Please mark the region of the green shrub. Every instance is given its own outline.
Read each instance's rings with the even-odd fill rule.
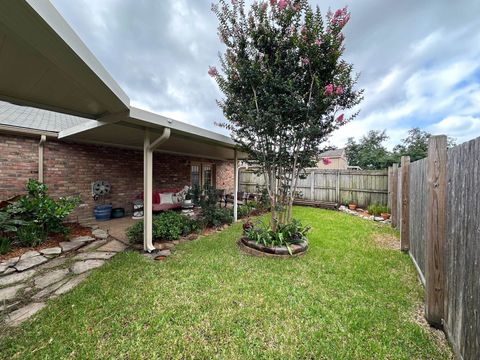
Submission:
[[[368,205],[367,211],[368,209],[369,214],[376,216],[380,216],[382,212],[383,213],[390,213],[390,209],[387,206],[378,204],[373,204],[369,206]]]
[[[200,220],[205,227],[217,227],[224,224],[229,224],[233,222],[233,209],[226,208],[222,208],[217,205],[217,192],[215,188],[206,189],[204,199],[202,199],[201,204],[202,209],[201,214],[201,218]]]
[[[38,233],[47,234],[51,232],[68,234],[68,227],[64,226],[63,222],[68,215],[80,204],[80,197],[62,197],[56,200],[47,195],[48,186],[30,178],[27,183],[26,188],[28,192],[26,196],[22,197],[17,201],[7,207],[7,211],[12,218],[34,224],[42,230],[34,230]],[[32,225],[29,229],[35,229]]]
[[[48,233],[42,227],[35,223],[29,223],[25,225],[20,227],[19,227],[16,234],[16,238],[20,246],[29,247],[34,247],[41,244],[47,239]]]
[[[292,244],[296,244],[307,241],[306,235],[310,229],[310,227],[302,225],[300,221],[294,218],[290,224],[279,224],[275,232],[271,229],[269,225],[263,224],[260,220],[256,225],[252,226],[244,227],[245,234],[249,239],[266,246],[272,247],[277,246],[286,246],[291,254],[290,245]]]
[[[200,227],[197,221],[174,211],[167,211],[153,217],[152,227],[153,237],[156,240],[165,240],[169,241],[178,239],[182,236],[198,231]],[[139,221],[126,230],[127,236],[130,242],[137,243],[143,242],[143,228],[144,224],[143,221]]]
[[[1,212],[0,213],[0,234],[12,233],[16,232],[19,226],[27,224],[24,221],[12,218],[12,215],[7,212],[3,211]]]
[[[4,237],[0,237],[0,255],[2,255],[8,253],[10,250],[11,244],[11,240],[8,238]]]

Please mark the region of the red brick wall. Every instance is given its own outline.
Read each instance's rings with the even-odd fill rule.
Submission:
[[[116,207],[124,207],[127,212],[131,211],[133,199],[143,191],[143,152],[102,146],[68,143],[49,139],[45,144],[44,163],[44,181],[49,186],[50,194],[55,197],[71,195],[81,195],[82,203],[73,215],[80,220],[91,218],[93,209],[96,204],[91,195],[91,183],[96,180],[108,180],[112,186],[111,193],[105,201]],[[0,134],[0,201],[23,192],[25,183],[30,178],[38,178],[38,139],[20,136]],[[202,161],[215,163],[216,181],[217,188],[224,188],[229,191],[233,191],[233,163],[216,161],[159,153],[154,153],[154,189],[179,188],[190,184],[190,161]]]

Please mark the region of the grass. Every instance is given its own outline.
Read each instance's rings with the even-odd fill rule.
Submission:
[[[376,236],[397,236],[395,232],[387,227],[340,213],[308,208],[295,208],[295,216],[313,228],[310,234],[310,248],[304,257],[284,260],[251,257],[241,253],[235,243],[241,232],[241,225],[237,224],[223,231],[195,241],[177,246],[175,253],[164,262],[153,262],[136,253],[122,253],[90,276],[88,280],[68,294],[51,302],[35,319],[0,338],[0,357],[7,359],[97,358],[134,359],[173,358],[226,359],[297,358],[320,359],[445,359],[451,356],[448,347],[441,343],[426,329],[415,322],[415,313],[423,293],[409,258],[399,251],[381,247],[372,239]]]

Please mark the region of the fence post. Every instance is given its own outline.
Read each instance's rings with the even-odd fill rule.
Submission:
[[[410,249],[409,232],[409,186],[410,178],[409,173],[410,156],[402,156],[401,159],[401,217],[400,229],[401,247],[402,251],[406,252]]]
[[[394,163],[392,169],[392,189],[391,208],[392,226],[396,228],[398,224],[398,164]]]
[[[341,202],[340,195],[340,172],[341,171],[337,170],[336,175],[336,201],[339,206]]]
[[[310,183],[310,195],[311,199],[309,200],[315,201],[315,171],[313,170],[311,170],[310,175],[311,176]]]
[[[390,165],[387,170],[387,207],[391,209],[392,207],[392,197],[392,168]]]
[[[426,235],[426,264],[425,268],[426,290],[426,305],[425,316],[430,325],[438,328],[442,328],[442,320],[444,317],[444,309],[445,283],[444,264],[446,233],[446,182],[447,142],[447,137],[443,135],[441,136],[432,136],[429,141],[427,164],[427,202],[426,206],[427,216],[426,226],[427,230]]]

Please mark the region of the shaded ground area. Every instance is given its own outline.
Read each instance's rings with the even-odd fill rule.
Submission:
[[[415,319],[423,293],[408,255],[378,245],[373,235],[396,235],[390,228],[337,212],[307,208],[295,208],[295,216],[313,228],[310,234],[310,248],[305,256],[288,260],[252,257],[241,252],[235,244],[241,233],[241,224],[237,224],[221,232],[177,245],[173,254],[164,261],[154,262],[137,253],[122,253],[99,269],[93,270],[88,279],[70,292],[51,301],[34,319],[0,338],[1,357],[6,359],[53,358],[203,358],[250,359],[271,358],[362,359],[447,359],[451,357],[448,347]]]

